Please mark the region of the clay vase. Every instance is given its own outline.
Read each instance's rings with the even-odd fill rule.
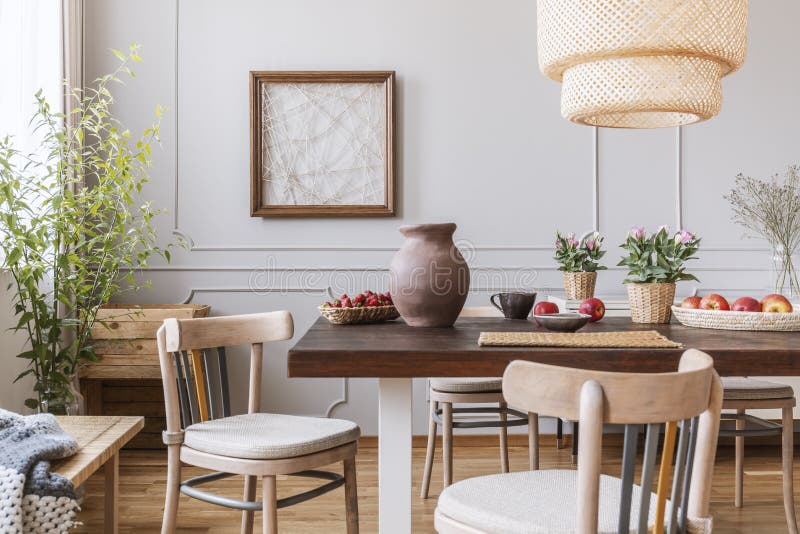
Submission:
[[[417,327],[448,327],[453,325],[462,309],[468,293],[470,277],[468,265],[452,240],[456,225],[452,223],[401,226],[399,230],[407,239],[394,256],[390,265],[390,289],[394,304],[407,324]]]

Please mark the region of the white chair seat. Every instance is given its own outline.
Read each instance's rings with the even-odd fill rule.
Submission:
[[[260,413],[234,416],[195,424],[185,428],[184,445],[195,450],[228,457],[265,460],[270,459],[290,458],[327,450],[357,440],[360,435],[360,428],[355,423],[345,420]]]
[[[545,534],[572,533],[576,531],[576,520],[578,513],[576,501],[577,486],[577,470],[540,470],[476,477],[459,482],[444,490],[439,498],[436,513],[468,526],[480,532],[511,534]],[[600,486],[598,533],[617,533],[621,482],[618,478],[601,475]],[[633,533],[638,527],[638,511],[641,489],[634,484],[630,523]],[[651,494],[648,526],[653,527],[656,505],[656,494]],[[667,515],[670,507],[667,502]]]
[[[430,385],[433,390],[445,393],[487,393],[496,392],[498,393],[502,391],[502,378],[430,378]]]
[[[792,387],[788,385],[753,379],[740,377],[721,377],[724,393],[723,400],[757,400],[790,399],[795,395]]]

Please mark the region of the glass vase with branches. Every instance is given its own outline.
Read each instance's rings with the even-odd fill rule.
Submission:
[[[736,177],[733,189],[724,197],[731,205],[733,212],[733,221],[745,229],[747,237],[761,237],[768,242],[773,252],[773,290],[777,293],[787,292],[796,298],[800,294],[800,284],[794,258],[800,245],[800,166],[791,165],[782,173],[775,174],[769,179],[759,179],[740,174]]]

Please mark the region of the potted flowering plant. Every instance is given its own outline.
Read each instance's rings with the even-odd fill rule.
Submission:
[[[559,270],[563,272],[564,284],[567,298],[581,300],[593,297],[596,283],[597,271],[607,269],[598,262],[606,253],[602,250],[603,238],[598,232],[593,232],[586,235],[581,239],[576,239],[574,232],[564,236],[557,232],[556,237],[554,259],[560,264]]]
[[[681,230],[671,236],[666,226],[662,226],[653,234],[647,235],[643,226],[634,226],[628,233],[626,240],[621,246],[627,253],[617,265],[627,267],[629,273],[625,279],[633,323],[668,323],[671,316],[671,306],[674,300],[676,282],[680,280],[698,280],[695,276],[685,271],[684,262],[695,258],[694,254],[699,250],[700,239],[689,231]]]

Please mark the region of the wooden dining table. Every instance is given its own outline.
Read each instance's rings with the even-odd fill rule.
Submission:
[[[629,318],[613,317],[585,326],[580,332],[655,330],[671,340],[682,344],[683,348],[570,348],[478,346],[480,332],[516,332],[545,331],[529,320],[508,320],[500,318],[460,318],[452,328],[413,328],[400,320],[377,324],[353,325],[334,325],[320,317],[288,353],[288,377],[373,377],[379,380],[379,533],[384,534],[407,534],[411,532],[412,428],[412,377],[483,377],[502,376],[505,368],[512,360],[526,360],[555,365],[607,371],[632,372],[661,372],[676,371],[680,355],[688,348],[695,348],[712,355],[718,374],[725,376],[800,376],[800,332],[757,332],[696,329],[673,323],[665,325],[633,324]]]

